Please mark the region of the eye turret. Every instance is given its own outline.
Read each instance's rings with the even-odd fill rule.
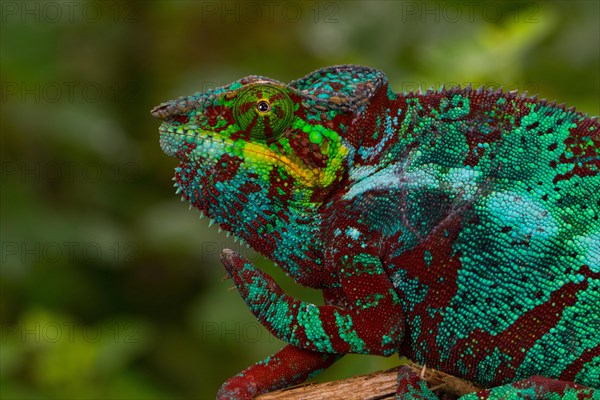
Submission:
[[[283,132],[289,127],[292,121],[293,111],[293,103],[289,96],[283,89],[273,85],[263,84],[258,84],[247,87],[238,94],[234,104],[234,118],[242,130],[249,130],[252,139],[268,141],[274,140],[280,137]]]

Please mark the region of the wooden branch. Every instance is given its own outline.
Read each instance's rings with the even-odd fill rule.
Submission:
[[[255,397],[255,400],[301,400],[309,399],[313,400],[362,399],[377,399],[385,400],[389,399],[393,400],[396,387],[397,374],[398,368],[393,369],[336,381],[317,384],[308,384],[280,390],[265,394]]]
[[[255,400],[303,400],[307,399],[316,400],[343,400],[353,399],[374,400],[394,400],[398,370],[402,367],[397,367],[392,369],[341,380],[317,384],[305,384],[268,393],[255,397]],[[429,383],[429,387],[444,399],[455,399],[461,395],[477,391],[481,389],[468,382],[436,370],[424,368],[414,363],[410,362],[406,365],[413,370]]]

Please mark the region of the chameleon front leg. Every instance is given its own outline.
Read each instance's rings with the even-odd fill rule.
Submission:
[[[314,376],[334,363],[341,355],[321,353],[301,349],[291,345],[287,345],[277,353],[260,362],[253,365],[226,381],[219,390],[217,396],[217,400],[249,400],[257,395],[301,383],[307,379]]]
[[[396,352],[403,335],[403,313],[400,301],[381,265],[379,259],[363,254],[347,274],[340,273],[341,293],[346,297],[344,303],[349,305],[344,308],[332,305],[319,306],[292,298],[284,293],[270,276],[261,271],[232,251],[225,248],[221,258],[226,269],[249,308],[261,323],[273,334],[280,339],[294,346],[316,352],[341,354],[350,353],[373,354],[388,356]]]

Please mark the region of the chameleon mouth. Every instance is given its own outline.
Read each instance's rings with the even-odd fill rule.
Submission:
[[[184,144],[196,144],[196,150],[188,155],[192,158],[194,153],[203,158],[216,160],[224,154],[240,157],[248,165],[265,165],[271,168],[259,168],[267,173],[274,167],[281,166],[294,178],[306,186],[311,187],[317,185],[322,177],[320,171],[302,168],[287,157],[276,153],[258,144],[249,142],[235,141],[214,135],[210,132],[198,131],[196,127],[176,127],[164,122],[159,128],[160,136],[160,145],[163,152],[170,156],[175,157]]]
[[[217,136],[210,136],[205,132],[201,135],[199,135],[196,127],[191,126],[186,128],[180,127],[175,127],[164,122],[159,128],[160,138],[160,144],[161,148],[167,155],[175,157],[184,144],[196,144],[196,150],[193,154],[199,154],[207,156],[207,158],[216,158],[225,153],[232,155],[242,155],[241,151],[237,151],[234,142]]]

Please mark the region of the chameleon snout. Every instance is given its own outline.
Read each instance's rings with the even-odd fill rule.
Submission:
[[[186,97],[180,97],[180,98],[162,103],[151,110],[151,115],[156,118],[165,121],[165,120],[180,117],[184,117],[196,106],[196,102],[191,101]]]

